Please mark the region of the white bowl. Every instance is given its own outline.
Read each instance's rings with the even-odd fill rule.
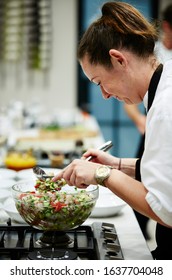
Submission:
[[[35,174],[34,176],[33,169],[31,168],[27,169],[24,169],[20,171],[17,171],[17,180],[32,179],[36,179]]]
[[[17,173],[16,171],[10,169],[4,168],[0,168],[0,180],[3,179],[7,178],[8,179],[16,179]]]
[[[100,186],[99,189],[99,197],[94,208],[91,213],[90,217],[98,217],[96,218],[104,217],[108,217],[117,215],[123,208],[126,204],[126,203],[117,196],[114,194],[109,190],[105,188]]]
[[[29,180],[36,179],[36,177],[34,173],[33,174],[33,169],[31,168],[27,169],[26,169],[16,172],[17,174],[17,179],[20,180],[31,179]],[[55,176],[58,172],[59,174],[60,169],[54,168],[43,168],[44,171],[48,174],[48,173],[52,173],[53,172]]]

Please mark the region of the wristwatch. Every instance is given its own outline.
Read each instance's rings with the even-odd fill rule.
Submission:
[[[94,177],[98,185],[106,186],[104,184],[104,182],[110,175],[112,167],[104,165],[99,166],[97,169],[96,169]]]

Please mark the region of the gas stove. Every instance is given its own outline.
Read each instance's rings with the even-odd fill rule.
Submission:
[[[82,225],[74,229],[64,232],[45,232],[34,228],[28,225],[20,225],[12,224],[10,218],[6,224],[0,225],[0,260],[10,260],[8,259],[17,260],[54,260],[100,260],[120,260],[124,259],[120,244],[114,224],[108,223],[94,223],[90,226]]]

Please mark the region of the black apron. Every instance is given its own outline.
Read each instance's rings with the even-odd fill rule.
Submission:
[[[159,260],[172,260],[172,228],[168,228],[157,223],[156,228],[156,239],[157,247],[152,253],[153,258]],[[151,80],[148,91],[148,107],[147,111],[149,110],[152,104],[161,75],[163,69],[163,65],[161,64],[160,64],[154,73]],[[136,163],[136,179],[141,182],[140,165],[141,159],[139,159]]]

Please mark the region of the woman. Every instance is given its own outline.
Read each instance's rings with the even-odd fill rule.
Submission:
[[[157,42],[156,42],[154,51],[158,59],[161,63],[165,63],[168,60],[172,58],[172,4],[170,4],[163,10],[162,15],[161,30],[160,35]],[[141,137],[138,149],[136,155],[136,157],[141,157],[144,149],[144,136],[146,120],[146,115],[142,113],[139,109],[138,105],[134,104],[130,105],[124,103],[124,108],[127,114],[136,126],[141,135]],[[147,231],[148,221],[149,221],[148,217],[145,216],[141,214],[136,211],[134,211],[135,214],[139,223],[141,229],[146,239],[149,239],[149,235]]]
[[[172,135],[172,112],[171,108],[172,100],[172,62],[170,61],[163,65],[163,69],[154,55],[154,47],[157,36],[155,29],[136,9],[127,3],[115,2],[108,2],[103,5],[102,10],[102,16],[96,21],[92,23],[81,39],[78,49],[78,59],[85,74],[89,80],[99,86],[102,92],[103,98],[107,99],[112,97],[129,104],[138,104],[143,101],[147,111],[150,109],[147,115],[146,128],[145,150],[141,160],[125,158],[120,159],[104,152],[91,149],[84,154],[82,159],[75,160],[67,167],[54,177],[54,181],[63,177],[69,185],[74,185],[80,188],[84,188],[88,185],[93,184],[102,184],[125,201],[135,210],[157,222],[156,234],[157,248],[153,253],[154,259],[172,259],[172,174],[171,170],[172,166],[172,147],[171,143]],[[94,161],[90,162],[83,160],[91,155],[94,156]]]

